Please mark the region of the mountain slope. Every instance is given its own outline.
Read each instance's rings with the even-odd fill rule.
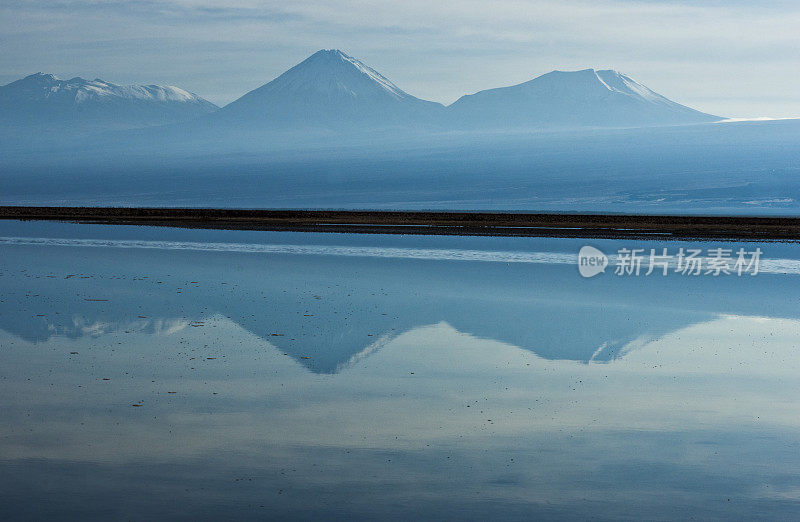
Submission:
[[[266,84],[248,93],[220,110],[213,119],[225,122],[267,128],[343,128],[352,127],[364,129],[432,122],[445,108],[440,104],[419,99],[406,93],[373,69],[354,58],[338,50],[321,50]]]
[[[584,127],[672,125],[716,121],[722,118],[700,112],[672,101],[617,71],[587,69],[573,72],[554,71],[518,85],[487,90],[462,97],[447,108],[450,123],[459,127],[478,128],[497,128]]]
[[[37,73],[0,87],[0,123],[4,126],[41,127],[52,130],[63,128],[82,130],[120,129],[142,127],[186,121],[217,110],[217,106],[196,95],[173,86],[141,85],[122,86],[98,79],[89,81],[78,77],[68,80],[61,80],[50,74]]]

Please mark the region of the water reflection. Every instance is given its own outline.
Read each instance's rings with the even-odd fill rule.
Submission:
[[[34,248],[26,248],[6,266],[36,266],[38,270],[7,268],[1,275],[7,298],[1,304],[0,328],[31,342],[47,342],[54,334],[74,339],[120,331],[138,331],[160,334],[177,331],[219,313],[256,335],[271,342],[315,372],[329,373],[374,351],[385,340],[421,325],[444,322],[463,332],[520,346],[546,358],[605,362],[616,357],[621,347],[635,338],[657,336],[714,316],[712,311],[661,306],[661,288],[674,296],[687,289],[660,281],[645,287],[617,282],[618,288],[603,288],[575,277],[573,266],[513,266],[499,264],[350,259],[322,256],[240,256],[233,268],[225,264],[230,255],[178,254],[177,258],[195,272],[188,274],[166,272],[158,257],[170,266],[176,258],[160,251],[156,256],[146,251],[103,251],[106,262],[87,256],[98,251],[62,248],[47,251],[54,259],[41,259]],[[70,273],[60,263],[67,256],[77,273]],[[208,273],[221,270],[225,282]],[[206,260],[211,267],[198,266],[198,256]],[[691,304],[704,306],[702,297]],[[699,296],[703,288],[690,290]],[[49,262],[52,270],[41,269]]]
[[[658,518],[693,513],[708,516],[731,514],[725,499],[735,497],[737,514],[789,514],[797,510],[799,420],[797,419],[800,321],[726,316],[622,349],[627,355],[605,365],[544,359],[518,347],[465,334],[444,323],[415,328],[398,336],[335,376],[316,375],[269,343],[222,316],[213,316],[200,328],[154,342],[150,334],[117,332],[101,345],[55,337],[45,350],[18,344],[4,353],[5,364],[18,370],[3,377],[5,423],[2,432],[3,503],[12,515],[70,513],[79,516],[102,513],[123,517],[139,513],[213,519],[215,512],[255,518],[267,508],[272,516],[357,515],[378,517],[393,514],[457,517],[498,515],[621,516],[633,509],[638,515]],[[20,503],[23,497],[37,500],[36,506]]]
[[[412,260],[338,259],[323,256],[115,251],[21,246],[4,249],[0,276],[0,392],[0,515],[3,519],[60,517],[117,519],[167,517],[179,519],[258,518],[573,518],[792,517],[800,507],[800,414],[800,319],[795,308],[797,284],[790,276],[760,276],[751,280],[581,280],[572,267]]]

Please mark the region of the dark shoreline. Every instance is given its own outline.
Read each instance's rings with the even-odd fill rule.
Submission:
[[[254,210],[232,209],[68,207],[46,207],[0,206],[0,219],[64,221],[97,224],[162,226],[207,229],[400,234],[558,237],[567,238],[649,239],[760,240],[800,241],[800,218],[775,217],[579,214],[478,212],[292,210]]]

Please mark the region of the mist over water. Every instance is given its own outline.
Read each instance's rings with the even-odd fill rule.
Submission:
[[[296,135],[268,134],[262,137],[229,135],[168,147],[146,142],[120,149],[117,139],[83,142],[67,148],[47,147],[31,152],[11,152],[0,158],[0,204],[57,205],[276,208],[379,209],[427,209],[759,215],[798,215],[798,169],[795,152],[800,145],[797,121],[783,121],[727,123],[647,129],[477,134],[368,134],[339,137],[303,133]]]

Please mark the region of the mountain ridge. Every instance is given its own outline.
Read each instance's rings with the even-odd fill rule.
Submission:
[[[4,122],[22,126],[65,127],[95,129],[120,129],[145,127],[186,121],[217,110],[217,106],[197,95],[175,86],[147,85],[121,85],[99,79],[87,80],[77,76],[64,81],[54,75],[38,72],[0,87],[0,116]]]
[[[194,135],[212,139],[227,137],[259,140],[264,133],[319,130],[336,133],[372,132],[377,130],[432,131],[620,127],[639,127],[704,123],[723,119],[674,102],[624,74],[611,69],[586,69],[575,71],[553,71],[516,85],[489,89],[463,96],[448,106],[418,98],[403,90],[376,70],[338,49],[322,49],[275,78],[221,108],[194,94],[177,87],[152,85],[119,85],[99,79],[88,80],[78,77],[63,81],[51,74],[37,73],[0,87],[0,121],[8,126],[33,124],[79,128],[121,130],[179,123],[182,128],[162,134],[177,139],[182,135]]]

